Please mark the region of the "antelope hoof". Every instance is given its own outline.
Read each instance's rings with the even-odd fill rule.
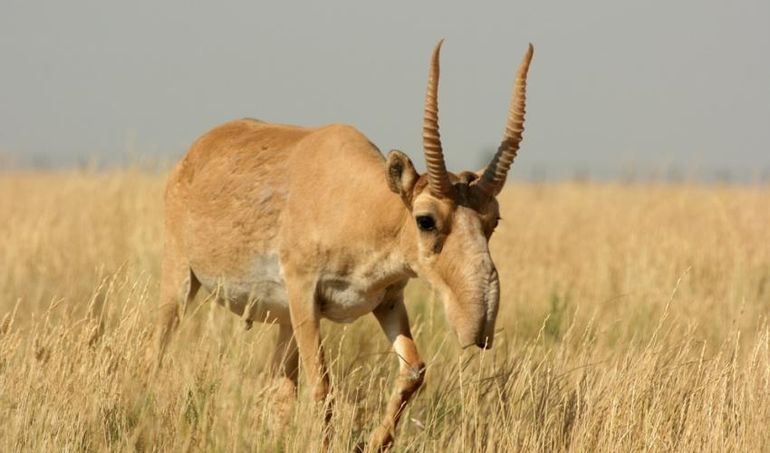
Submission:
[[[379,426],[371,436],[367,450],[370,452],[379,452],[386,451],[393,445],[393,434],[392,430],[384,426]]]

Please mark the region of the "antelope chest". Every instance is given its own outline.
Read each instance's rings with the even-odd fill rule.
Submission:
[[[333,321],[343,323],[349,323],[362,316],[373,311],[383,300],[385,293],[385,289],[375,289],[363,282],[353,281],[336,277],[322,279],[319,283],[317,294],[322,316]]]
[[[286,284],[277,254],[271,253],[256,258],[245,274],[239,277],[215,276],[192,269],[205,288],[214,295],[219,303],[248,321],[290,323],[289,304]],[[319,305],[322,317],[337,322],[348,323],[374,310],[384,299],[386,288],[368,279],[357,279],[331,275],[319,276],[315,293],[316,301]]]

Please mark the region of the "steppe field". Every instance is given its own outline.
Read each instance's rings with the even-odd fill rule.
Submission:
[[[592,183],[510,184],[500,197],[503,218],[490,246],[500,274],[502,295],[495,348],[485,352],[460,349],[445,320],[442,306],[418,280],[408,288],[408,306],[416,339],[428,367],[426,384],[408,408],[396,437],[395,451],[443,452],[596,451],[768,452],[770,443],[770,187]],[[163,369],[153,375],[150,362],[162,246],[163,172],[132,169],[97,172],[0,173],[0,451],[274,451],[301,452],[318,450],[320,413],[301,388],[299,400],[287,420],[281,418],[268,368],[277,328],[261,324],[246,332],[242,321],[201,293],[170,347]],[[331,451],[347,452],[366,439],[379,420],[397,370],[397,361],[372,316],[349,325],[322,324],[336,402]]]

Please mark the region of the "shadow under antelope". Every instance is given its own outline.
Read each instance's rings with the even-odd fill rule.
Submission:
[[[531,44],[518,70],[503,140],[489,165],[481,171],[447,172],[439,134],[437,98],[441,41],[433,49],[424,110],[423,141],[427,172],[419,175],[407,155],[391,150],[386,157],[361,133],[351,126],[335,124],[313,129],[246,119],[228,122],[202,135],[169,175],[165,196],[165,247],[162,266],[161,305],[158,333],[158,365],[167,343],[186,306],[201,286],[217,294],[218,301],[243,318],[248,328],[253,321],[275,323],[280,328],[272,367],[286,399],[295,399],[300,357],[314,399],[326,402],[325,426],[329,424],[331,413],[330,383],[324,360],[319,325],[321,318],[346,323],[372,312],[394,348],[401,369],[382,421],[369,440],[370,450],[388,449],[404,406],[423,382],[425,367],[413,341],[402,292],[409,278],[425,278],[442,298],[446,314],[462,346],[491,347],[499,298],[499,279],[487,245],[500,217],[497,198],[518,150],[524,125],[526,77],[533,52]]]

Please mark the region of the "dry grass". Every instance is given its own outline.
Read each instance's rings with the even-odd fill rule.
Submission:
[[[560,184],[510,187],[501,199],[504,219],[493,240],[493,254],[501,274],[502,299],[496,348],[487,352],[459,351],[439,307],[420,284],[411,285],[408,304],[417,340],[428,365],[427,383],[406,414],[394,447],[399,451],[770,451],[770,342],[767,316],[770,311],[770,198],[769,188],[723,188]],[[301,397],[289,423],[278,427],[270,377],[265,373],[276,328],[257,326],[247,333],[238,319],[212,303],[201,303],[173,341],[165,368],[151,380],[146,361],[156,302],[161,246],[162,176],[130,170],[108,174],[0,174],[0,451],[150,450],[159,451],[305,451],[318,445],[317,413],[306,397]],[[397,366],[373,320],[366,318],[350,325],[323,324],[337,402],[332,451],[350,451],[376,424]]]

